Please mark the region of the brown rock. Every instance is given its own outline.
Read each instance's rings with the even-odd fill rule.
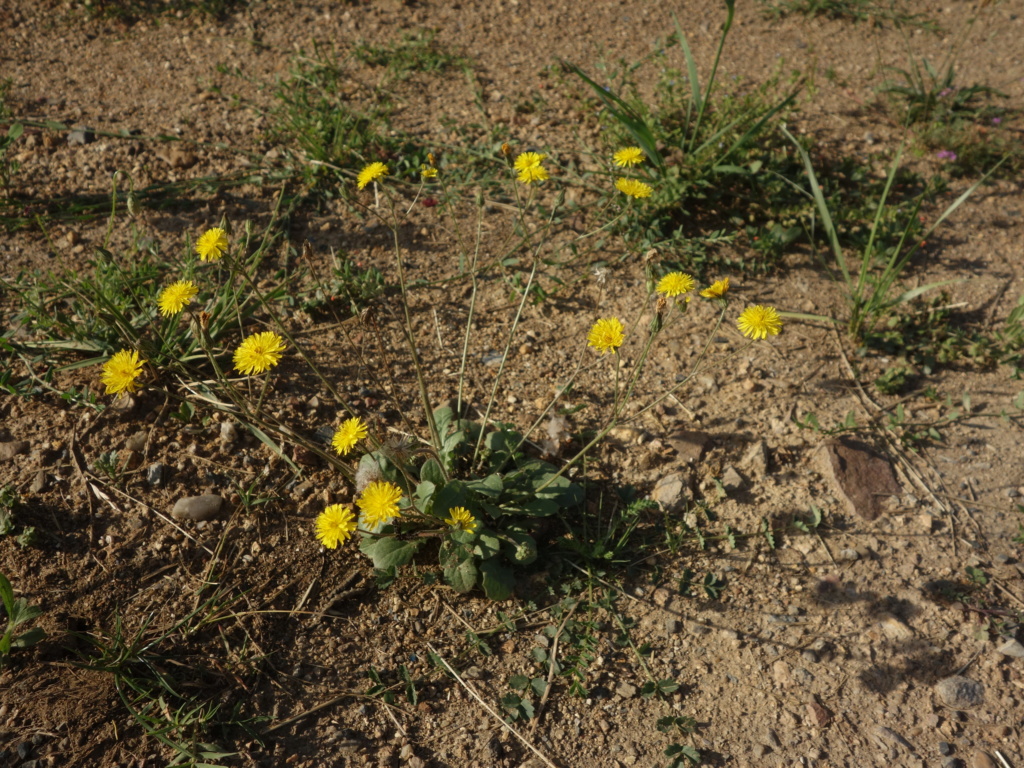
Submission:
[[[27,440],[17,440],[6,442],[0,442],[0,461],[8,461],[12,459],[17,455],[26,453],[29,449],[30,445]]]
[[[709,434],[697,431],[678,430],[667,437],[666,442],[675,449],[681,462],[687,464],[696,464],[701,461],[706,450],[713,441]]]
[[[877,519],[885,510],[885,502],[902,491],[890,462],[866,444],[844,437],[824,442],[819,453],[819,462],[821,473],[831,481],[839,498],[850,513],[854,513],[869,521]]]
[[[972,759],[971,766],[973,768],[998,768],[996,763],[988,754],[979,751],[975,753]]]

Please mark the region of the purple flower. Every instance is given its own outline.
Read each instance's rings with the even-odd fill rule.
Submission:
[[[993,125],[997,125],[1001,124],[1002,120],[1002,118],[998,117],[993,117],[991,121]]]
[[[958,158],[955,152],[950,150],[941,150],[936,153],[936,157],[941,160],[954,161]]]
[[[942,90],[938,93],[938,97],[943,98],[950,95],[954,92],[954,88],[947,87]]]

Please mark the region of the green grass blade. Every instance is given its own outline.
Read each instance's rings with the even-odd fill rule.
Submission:
[[[837,232],[808,154],[784,125],[779,127],[783,133],[796,147],[808,176],[812,194],[835,257],[842,273],[848,289],[852,291],[854,287],[851,281],[845,257],[838,240]]]
[[[651,160],[654,165],[661,169],[665,166],[664,158],[657,149],[654,134],[639,113],[612,91],[601,86],[591,79],[578,66],[562,60],[562,65],[570,72],[575,74],[590,86],[612,115],[630,134]]]
[[[677,16],[673,12],[672,17],[677,33],[679,44],[683,51],[687,66],[689,85],[691,97],[688,104],[686,122],[688,127],[694,106],[699,113],[702,109],[703,99],[699,82],[699,77],[695,61]]]

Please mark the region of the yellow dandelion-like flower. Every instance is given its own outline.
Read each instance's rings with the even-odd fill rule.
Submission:
[[[614,153],[613,157],[615,165],[622,167],[627,167],[639,164],[645,160],[645,155],[640,147],[631,146],[621,149]]]
[[[588,335],[588,345],[598,350],[602,355],[610,351],[614,352],[624,342],[624,328],[621,322],[616,318],[605,318],[597,321],[591,329]]]
[[[542,161],[546,159],[547,155],[534,152],[525,152],[518,155],[515,160],[513,166],[517,174],[517,179],[524,184],[528,184],[539,181],[543,181],[549,178],[549,174],[542,164]]]
[[[721,298],[726,294],[729,289],[729,278],[727,277],[715,282],[710,286],[700,292],[701,296],[708,299]]]
[[[251,375],[264,372],[277,365],[286,347],[282,338],[273,331],[254,333],[246,338],[235,351],[233,357],[234,368],[244,375]]]
[[[384,163],[378,162],[374,162],[364,167],[359,173],[357,178],[359,191],[363,189],[369,184],[377,181],[383,178],[389,174],[389,169]]]
[[[101,381],[106,386],[106,394],[130,393],[136,391],[141,385],[136,381],[142,371],[142,367],[146,361],[139,358],[138,352],[134,350],[121,350],[113,355],[103,366]]]
[[[738,328],[744,336],[754,339],[764,339],[771,335],[778,335],[782,328],[782,321],[776,309],[772,307],[757,305],[746,308],[740,315],[737,321]]]
[[[200,236],[195,246],[195,251],[203,262],[211,262],[219,260],[227,251],[229,247],[229,242],[227,234],[224,229],[217,227],[208,230]]]
[[[343,456],[349,453],[359,440],[366,438],[368,434],[368,427],[360,418],[356,417],[344,421],[334,434],[332,440],[332,445],[339,455]]]
[[[386,481],[375,481],[368,485],[356,502],[363,515],[362,523],[365,527],[372,530],[391,521],[394,517],[400,517],[399,503],[402,498],[402,490],[396,485]]]
[[[656,288],[657,292],[671,298],[687,293],[695,288],[695,281],[690,275],[679,272],[672,272],[665,275],[658,283]]]
[[[191,303],[191,299],[198,293],[198,287],[191,281],[177,281],[163,290],[159,295],[157,301],[160,313],[165,316],[170,316],[181,312],[184,307]]]
[[[315,521],[316,537],[327,549],[334,549],[340,544],[345,542],[357,528],[355,517],[349,505],[335,504],[325,508]]]
[[[430,165],[422,164],[420,168],[421,179],[429,179],[436,178],[438,174],[438,169]]]
[[[631,197],[638,199],[650,197],[653,191],[651,186],[641,181],[630,178],[623,178],[621,177],[615,180],[615,186],[618,190]]]
[[[475,533],[479,523],[469,510],[460,506],[451,509],[448,518],[444,521],[451,527],[470,533]]]

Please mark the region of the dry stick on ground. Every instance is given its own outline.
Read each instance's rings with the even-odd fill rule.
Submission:
[[[566,624],[579,605],[580,601],[576,601],[563,618],[557,630],[553,639],[551,652],[549,657],[550,661],[545,689],[542,695],[529,730],[529,737],[533,737],[543,712],[552,687],[552,682],[554,677],[558,650],[559,640]]]
[[[550,760],[542,753],[526,738],[501,717],[491,706],[487,704],[473,688],[462,679],[459,675],[437,651],[429,642],[426,646],[434,656],[465,690],[469,692],[476,700],[500,725],[511,733],[525,746],[547,765],[551,768],[558,768],[558,766]]]

